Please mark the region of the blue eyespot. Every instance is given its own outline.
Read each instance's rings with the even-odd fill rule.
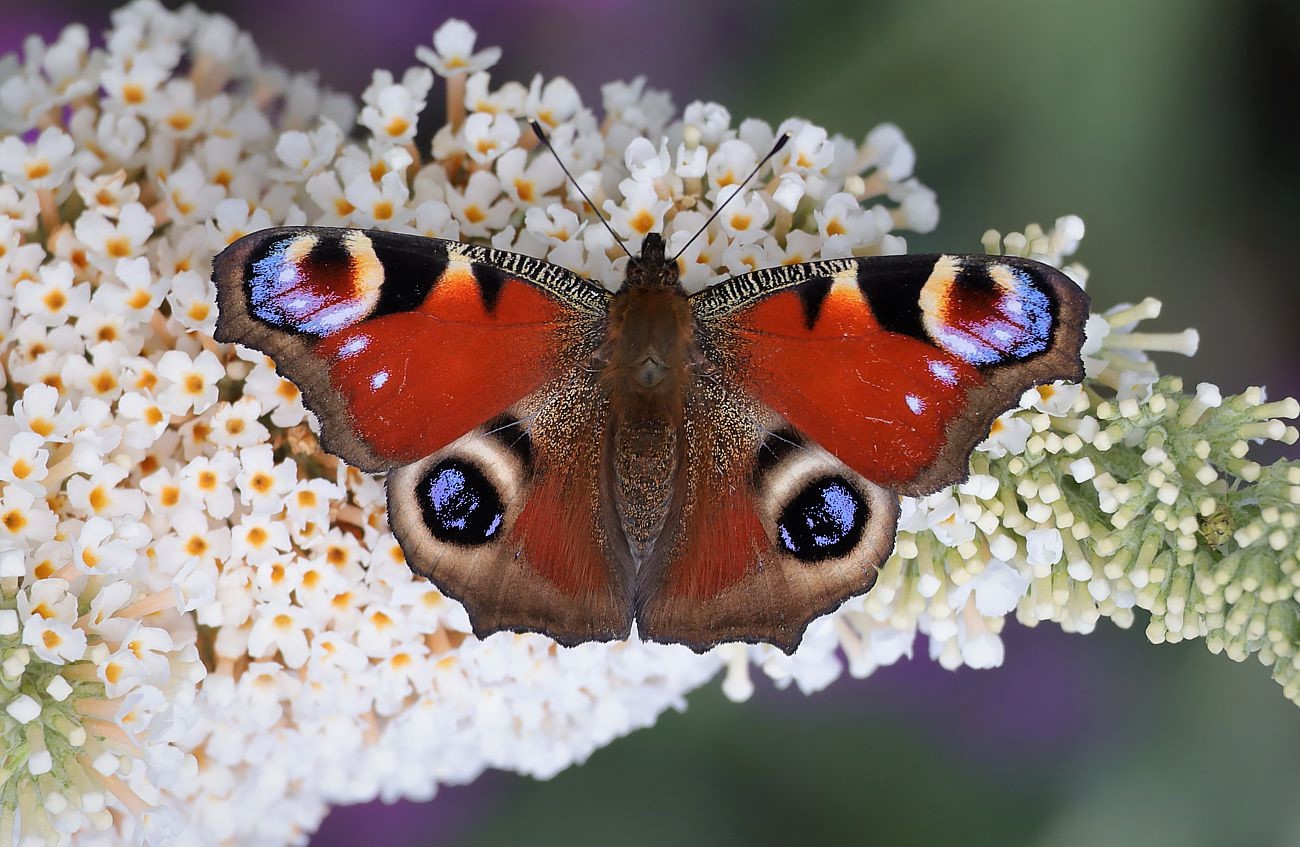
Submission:
[[[454,458],[447,458],[436,464],[424,475],[417,489],[417,496],[427,526],[437,540],[462,546],[476,546],[488,543],[500,534],[505,510],[497,490],[476,466]]]
[[[869,513],[866,503],[851,483],[842,477],[828,476],[810,481],[783,509],[777,522],[778,536],[782,547],[802,562],[814,562],[843,556],[853,549],[861,538]]]

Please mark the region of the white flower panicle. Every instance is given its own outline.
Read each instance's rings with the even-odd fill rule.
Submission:
[[[1042,386],[996,423],[963,485],[905,503],[896,550],[872,592],[813,624],[795,655],[730,644],[707,654],[636,641],[563,648],[536,634],[473,638],[464,609],[410,572],[386,523],[382,483],[319,451],[316,421],[265,355],[212,341],[216,296],[208,277],[212,255],[242,235],[268,226],[310,224],[375,227],[485,243],[543,258],[615,287],[627,260],[526,126],[540,120],[578,181],[631,246],[658,231],[678,250],[723,200],[744,191],[680,258],[688,289],[761,266],[905,251],[904,230],[927,231],[938,221],[934,194],[913,178],[914,153],[897,127],[882,124],[858,142],[795,118],[775,127],[698,101],[681,112],[641,79],[604,85],[599,114],[562,78],[493,84],[498,48],[479,49],[469,25],[449,20],[403,74],[377,70],[359,103],[261,62],[250,39],[223,17],[137,0],[116,13],[101,49],[76,25],[49,44],[33,39],[0,70],[0,354],[4,390],[0,435],[0,843],[303,844],[331,804],[432,795],[439,784],[468,782],[489,766],[547,777],[660,714],[725,667],[724,692],[742,700],[754,689],[750,667],[809,692],[910,655],[919,631],[944,667],[999,665],[1005,616],[1089,632],[1103,615],[1128,626],[1143,609],[1155,641],[1198,637],[1236,659],[1255,652],[1299,701],[1300,466],[1251,463],[1246,446],[1263,438],[1294,442],[1295,401],[1267,402],[1258,388],[1233,397],[1159,377],[1147,353],[1194,350],[1196,335],[1137,332],[1160,308],[1150,299],[1090,319],[1084,386]],[[1051,229],[985,237],[985,247],[1060,264],[1077,249],[1083,223],[1064,217]],[[738,185],[780,131],[792,140],[752,187]],[[419,142],[426,103],[444,96],[448,121]]]

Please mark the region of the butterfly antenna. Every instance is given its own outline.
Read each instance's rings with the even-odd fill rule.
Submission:
[[[626,254],[631,258],[633,257],[629,250],[600,211],[585,193],[578,182],[567,169],[564,163],[552,145],[547,135],[538,121],[534,119],[530,121],[530,126],[539,139],[553,155],[564,173]]]
[[[726,206],[735,198],[741,194],[745,186],[755,177],[768,161],[786,145],[791,137],[791,133],[787,131],[780,136],[770,150],[742,182],[737,190],[728,196],[726,200],[717,206],[701,228],[694,234],[670,261],[675,262],[696,239],[703,233]]]

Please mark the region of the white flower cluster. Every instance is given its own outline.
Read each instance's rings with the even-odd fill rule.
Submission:
[[[1103,614],[1127,625],[1135,607],[1151,610],[1153,639],[1200,636],[1236,658],[1258,650],[1293,697],[1300,696],[1296,643],[1298,469],[1246,462],[1247,440],[1294,439],[1295,402],[1266,404],[1258,391],[1225,401],[1209,386],[1190,397],[1157,378],[1145,351],[1194,348],[1195,336],[1135,333],[1135,324],[1159,311],[1151,300],[1091,320],[1086,387],[1041,387],[998,423],[965,485],[906,504],[897,549],[874,591],[815,624],[793,657],[765,647],[724,646],[707,655],[641,642],[561,648],[539,635],[471,637],[463,609],[411,574],[386,524],[382,485],[318,450],[315,421],[265,356],[215,342],[211,256],[241,235],[269,226],[307,223],[374,227],[482,242],[548,259],[613,287],[627,259],[526,127],[528,118],[544,123],[560,156],[631,247],[656,230],[679,249],[721,201],[744,191],[682,257],[685,284],[693,288],[765,265],[905,250],[899,231],[932,229],[938,216],[933,194],[913,178],[914,153],[895,126],[881,125],[859,143],[803,121],[734,120],[720,104],[692,102],[678,118],[669,98],[638,81],[606,85],[599,117],[564,78],[492,86],[497,48],[476,50],[474,30],[449,20],[401,77],[379,70],[358,104],[261,62],[251,41],[224,17],[138,0],[116,13],[102,49],[78,26],[0,63],[0,343],[5,393],[0,422],[0,843],[55,843],[302,844],[331,804],[432,795],[438,784],[466,782],[491,766],[547,777],[658,715],[725,667],[724,691],[741,700],[752,689],[751,662],[779,683],[815,691],[848,669],[857,676],[909,654],[918,631],[944,666],[999,664],[1004,615],[1088,631]],[[1076,249],[1083,225],[1066,217],[1051,231],[986,237],[986,246],[1058,263]],[[414,140],[435,86],[445,95],[447,120],[424,150]],[[754,188],[737,187],[782,130],[793,138]],[[1256,483],[1247,497],[1227,478]]]

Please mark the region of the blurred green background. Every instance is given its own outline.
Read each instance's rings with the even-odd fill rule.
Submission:
[[[1300,393],[1299,296],[1293,258],[1300,192],[1300,3],[1283,0],[893,0],[754,4],[685,0],[547,0],[309,2],[305,0],[212,0],[205,8],[224,11],[253,33],[265,54],[295,69],[317,68],[333,86],[359,94],[374,66],[402,69],[445,17],[463,17],[505,52],[496,80],[565,74],[596,105],[601,82],[643,74],[682,105],[696,98],[722,101],[736,118],[803,116],[857,138],[881,120],[899,123],[918,150],[918,176],[937,190],[943,215],[937,232],[910,240],[916,249],[975,250],[985,228],[1014,229],[1077,212],[1089,226],[1080,258],[1093,272],[1089,290],[1101,306],[1154,294],[1167,304],[1160,329],[1200,328],[1203,348],[1195,360],[1165,359],[1165,369],[1233,391],[1262,382],[1276,395]],[[946,673],[922,657],[811,698],[761,687],[753,703],[733,707],[711,686],[692,696],[689,710],[614,745],[547,783],[492,773],[470,787],[446,789],[431,803],[339,809],[312,842],[316,845],[615,845],[954,844],[1011,847],[1300,845],[1300,715],[1259,667],[1210,656],[1201,644],[1153,648],[1140,633],[1103,629],[1085,638],[1008,626],[1007,665],[996,671]],[[72,19],[102,28],[110,4],[86,0],[0,0],[0,47],[10,52],[26,31],[50,34]]]

